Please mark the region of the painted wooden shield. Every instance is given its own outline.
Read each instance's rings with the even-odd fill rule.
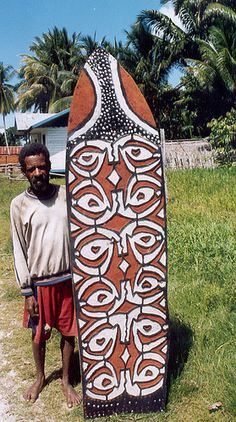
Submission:
[[[168,328],[166,286],[166,230],[164,184],[160,142],[153,117],[145,100],[132,78],[111,55],[98,48],[90,57],[81,73],[74,94],[69,119],[67,153],[67,183],[68,207],[74,291],[78,323],[85,417],[91,418],[124,412],[147,412],[164,410],[166,397],[166,378],[168,343],[167,338]]]

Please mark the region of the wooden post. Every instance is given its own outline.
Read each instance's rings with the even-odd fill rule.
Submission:
[[[163,162],[164,181],[165,183],[165,194],[166,204],[168,201],[168,188],[166,172],[166,153],[165,136],[165,131],[164,129],[160,129],[160,136],[161,146]]]

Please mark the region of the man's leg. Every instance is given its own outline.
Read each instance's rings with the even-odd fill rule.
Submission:
[[[36,369],[36,380],[23,395],[24,399],[30,401],[35,402],[38,397],[44,386],[45,378],[44,368],[45,364],[45,356],[46,344],[47,343],[43,342],[39,344],[35,343],[32,339],[32,348]]]
[[[67,403],[68,407],[72,407],[75,405],[81,404],[80,403],[82,399],[80,395],[76,392],[70,383],[69,376],[69,372],[71,361],[73,355],[74,349],[74,337],[68,337],[62,336],[61,341],[62,364],[63,373],[62,376],[62,389],[65,396],[67,400]]]

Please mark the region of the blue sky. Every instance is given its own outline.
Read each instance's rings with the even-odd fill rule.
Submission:
[[[0,14],[1,18],[0,33],[0,60],[6,65],[11,65],[17,70],[20,65],[20,55],[29,53],[29,46],[33,41],[35,36],[39,36],[56,26],[59,28],[65,27],[68,31],[70,35],[74,32],[81,32],[82,35],[89,35],[93,36],[96,31],[96,39],[99,40],[105,35],[108,41],[119,40],[125,41],[125,30],[129,30],[132,24],[141,10],[150,9],[160,9],[160,0],[0,0]],[[14,120],[12,115],[7,118],[7,126],[12,125]],[[2,122],[0,117],[0,127]]]

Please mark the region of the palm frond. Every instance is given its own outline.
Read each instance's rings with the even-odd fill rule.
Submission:
[[[68,97],[64,97],[50,104],[49,108],[49,112],[52,113],[57,113],[66,109],[70,107],[72,99],[72,96],[66,96]]]
[[[170,42],[173,41],[179,41],[184,35],[184,31],[178,26],[167,16],[158,11],[154,10],[144,10],[138,15],[137,20],[139,22],[150,32],[160,37],[160,38],[164,38]]]

